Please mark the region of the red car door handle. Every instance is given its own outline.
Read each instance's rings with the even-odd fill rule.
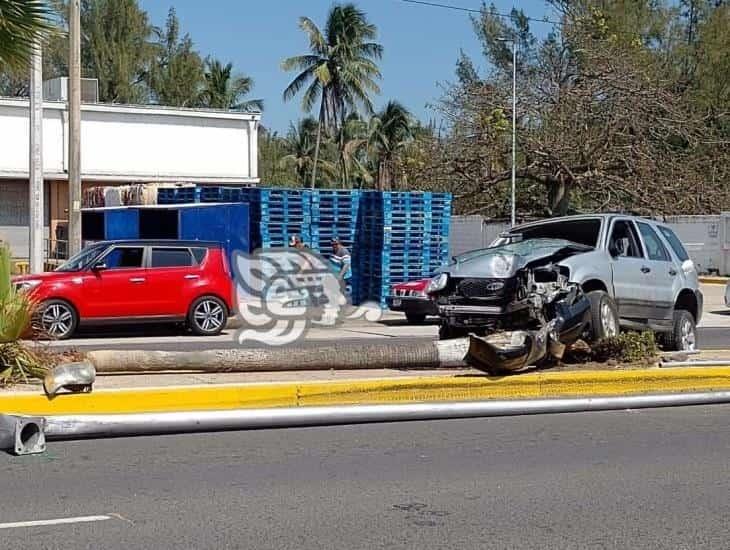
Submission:
[[[189,274],[184,276],[184,279],[190,280],[194,279],[198,279],[201,277],[198,275],[193,274]]]
[[[135,283],[141,283],[145,282],[145,278],[143,277],[133,277],[129,279],[130,282]]]

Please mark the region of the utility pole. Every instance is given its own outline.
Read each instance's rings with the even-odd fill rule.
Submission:
[[[516,224],[516,77],[517,69],[516,65],[517,45],[516,39],[512,39],[513,53],[513,78],[512,111],[512,164],[511,187],[511,225],[513,228]]]
[[[81,169],[80,146],[80,125],[81,121],[80,102],[80,0],[69,0],[69,41],[70,45],[69,58],[68,99],[69,123],[68,194],[69,199],[68,218],[68,251],[69,257],[81,250]]]
[[[36,38],[34,42],[31,60],[30,89],[30,131],[29,154],[29,228],[30,232],[29,267],[31,273],[39,273],[44,271],[44,192],[42,139],[43,117],[42,68],[42,43],[40,38]]]

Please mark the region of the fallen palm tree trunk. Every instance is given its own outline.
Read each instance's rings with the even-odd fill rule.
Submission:
[[[467,338],[443,342],[432,341],[384,344],[334,345],[301,348],[277,347],[250,349],[239,348],[233,349],[184,352],[121,350],[106,350],[89,352],[86,357],[98,374],[115,373],[189,371],[214,373],[327,370],[394,369],[422,369],[464,366],[463,359],[469,346]]]

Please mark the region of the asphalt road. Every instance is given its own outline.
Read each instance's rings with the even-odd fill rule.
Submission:
[[[82,350],[101,349],[137,350],[141,349],[165,351],[196,351],[208,349],[228,349],[240,347],[238,343],[233,341],[233,332],[230,338],[204,338],[190,337],[176,338],[173,330],[162,328],[148,339],[142,342],[137,340],[126,343],[125,339],[139,337],[139,330],[133,330],[109,333],[87,333],[81,336],[85,338],[79,342],[74,340],[57,344],[57,347],[74,348]],[[699,327],[698,331],[699,343],[701,349],[711,350],[716,349],[730,349],[730,327]],[[375,341],[371,336],[351,337],[339,340],[344,345],[357,345]],[[407,335],[409,336],[390,336],[393,340],[404,341],[417,341],[432,340],[434,336]],[[332,343],[332,338],[304,340],[296,346],[315,347],[324,343]],[[261,347],[253,342],[246,347]]]
[[[254,548],[258,549],[483,548],[589,549],[594,548],[727,548],[730,535],[729,406],[704,407],[259,431],[51,443],[47,455],[32,457],[0,456],[0,483],[3,505],[0,509],[0,548],[107,549]],[[74,524],[13,526],[12,523],[67,518]],[[87,524],[73,518],[91,516]]]

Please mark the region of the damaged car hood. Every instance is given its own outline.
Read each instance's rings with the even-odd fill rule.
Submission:
[[[441,270],[453,277],[500,278],[511,278],[521,269],[533,263],[543,260],[558,262],[570,256],[594,250],[593,247],[561,239],[532,239],[519,242],[481,250],[470,254],[466,257],[457,258],[455,262]]]

